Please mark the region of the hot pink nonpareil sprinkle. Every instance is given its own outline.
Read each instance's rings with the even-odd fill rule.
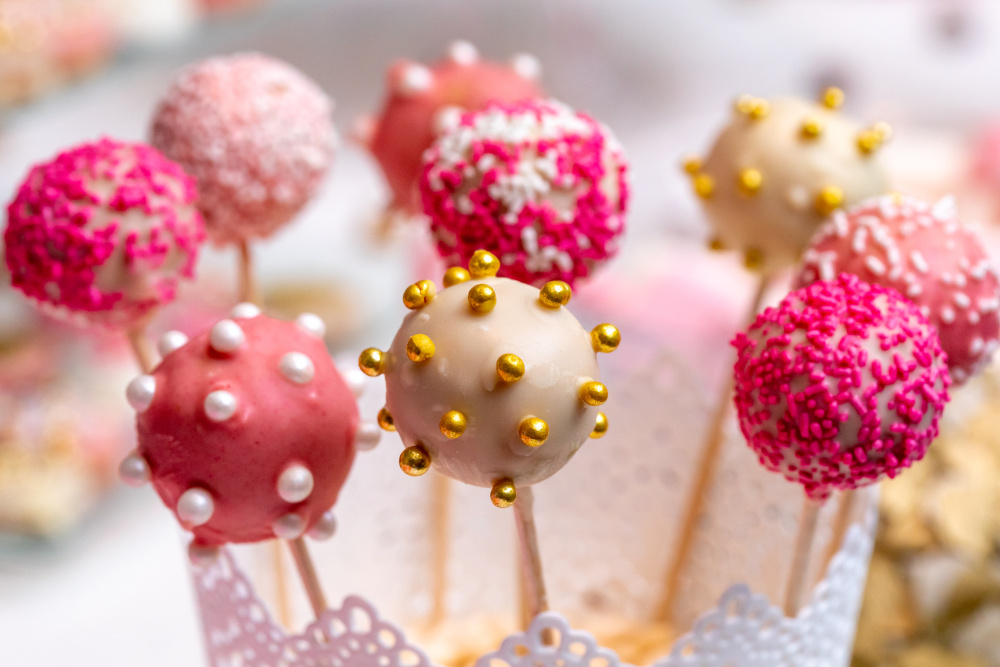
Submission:
[[[467,113],[427,151],[419,184],[424,209],[442,257],[451,264],[465,264],[476,250],[486,248],[501,259],[500,275],[539,285],[551,280],[563,280],[572,285],[617,252],[629,199],[628,164],[621,148],[608,129],[587,116],[552,101],[530,101],[513,104],[492,104],[483,111]]]
[[[852,489],[892,477],[922,458],[938,432],[939,419],[949,396],[950,377],[936,332],[916,306],[891,289],[865,283],[854,275],[842,274],[830,282],[817,282],[789,294],[777,307],[765,309],[745,333],[738,334],[732,342],[739,352],[734,370],[736,407],[742,432],[763,466],[801,484],[810,497],[823,500],[835,489]]]
[[[46,311],[59,316],[78,316],[87,323],[116,328],[128,328],[147,318],[153,309],[174,299],[180,279],[193,277],[198,251],[205,237],[203,221],[195,207],[197,193],[194,181],[181,168],[147,145],[104,139],[75,147],[32,169],[8,207],[8,223],[5,233],[5,257],[13,285]]]

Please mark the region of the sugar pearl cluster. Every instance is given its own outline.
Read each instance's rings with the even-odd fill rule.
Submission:
[[[735,368],[735,402],[742,432],[764,466],[802,485],[808,495],[821,500],[837,489],[853,489],[895,474],[922,458],[937,433],[940,415],[949,398],[950,378],[936,332],[919,310],[895,291],[863,282],[854,275],[842,274],[832,281],[814,283],[791,293],[776,307],[763,312],[745,333],[738,334],[732,343],[739,352]]]
[[[366,449],[377,443],[378,431],[368,426],[359,427],[355,396],[329,358],[315,316],[304,316],[292,323],[265,317],[251,304],[243,304],[207,331],[188,341],[180,332],[168,332],[158,346],[166,357],[150,374],[137,377],[127,388],[127,398],[137,413],[139,448],[121,464],[120,473],[125,481],[136,486],[150,480],[165,504],[174,511],[181,524],[195,534],[192,554],[202,560],[214,547],[227,542],[253,542],[276,537],[293,540],[310,530],[313,537],[328,537],[334,523],[330,510],[351,467],[356,447]]]
[[[937,329],[953,380],[960,384],[983,368],[1000,342],[1000,280],[979,238],[958,219],[952,199],[946,198],[933,205],[915,198],[892,195],[863,202],[846,212],[838,212],[818,231],[805,255],[798,279],[800,285],[819,279],[829,280],[841,272],[854,273],[866,281],[892,288],[912,300]]]
[[[170,85],[155,113],[151,129],[151,143],[182,165],[197,179],[201,195],[200,205],[211,239],[220,243],[267,236],[289,220],[311,199],[331,165],[337,135],[332,124],[332,102],[315,83],[287,63],[259,54],[247,53],[205,60],[182,71]]]
[[[106,138],[69,149],[48,162],[34,166],[8,207],[8,224],[4,235],[6,263],[14,286],[51,313],[117,329],[133,326],[148,317],[153,309],[174,299],[180,279],[193,277],[198,251],[204,239],[203,220],[195,208],[197,193],[194,181],[177,165],[149,146]]]
[[[622,149],[609,130],[596,121],[557,102],[536,100],[512,104],[492,104],[482,111],[463,114],[438,139],[424,156],[424,167],[419,183],[424,208],[441,255],[450,263],[466,263],[477,249],[487,248],[501,259],[500,275],[540,286],[554,279],[572,284],[616,253],[629,200],[628,165]]]

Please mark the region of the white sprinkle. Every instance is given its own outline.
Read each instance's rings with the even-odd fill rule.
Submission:
[[[985,345],[983,339],[979,337],[974,337],[970,344],[970,354],[976,355],[980,353],[984,349]]]
[[[932,215],[942,220],[954,218],[957,213],[954,195],[947,195],[938,200],[933,206],[931,210]]]
[[[272,528],[277,538],[289,540],[298,539],[305,531],[306,524],[304,519],[299,515],[292,513],[283,516],[273,523]]]
[[[448,105],[438,110],[434,117],[433,125],[435,134],[440,135],[453,130],[459,126],[463,112],[463,108],[453,105]]]
[[[967,286],[967,280],[964,274],[959,272],[954,274],[954,282],[955,286],[959,288],[963,288]]]
[[[977,325],[981,321],[981,317],[978,311],[974,310],[969,310],[968,317],[969,323],[973,325]]]
[[[940,318],[943,323],[948,324],[954,322],[956,315],[954,310],[947,306],[941,308],[940,314]]]
[[[287,503],[297,503],[307,499],[314,489],[314,478],[310,470],[302,465],[295,464],[286,468],[279,477],[277,484],[278,495]]]
[[[357,449],[361,451],[368,451],[372,449],[379,443],[381,436],[381,429],[377,423],[369,421],[361,421],[358,426],[354,436],[354,443]]]
[[[317,315],[310,313],[303,313],[296,319],[296,323],[299,328],[306,333],[320,339],[324,339],[326,332],[326,326],[322,319]]]
[[[885,274],[886,268],[884,263],[876,257],[870,255],[865,258],[865,265],[875,276],[881,276]]]
[[[205,568],[210,566],[217,561],[220,551],[219,547],[200,544],[196,541],[192,540],[188,547],[188,557],[191,564],[196,568]]]
[[[929,319],[930,317],[930,310],[928,306],[925,305],[920,307],[920,312],[924,317]]]
[[[515,55],[509,63],[516,73],[523,78],[531,80],[537,80],[541,75],[541,65],[539,60],[533,55],[525,53]]]
[[[322,514],[320,518],[308,532],[309,537],[315,540],[326,540],[333,536],[336,530],[337,525],[332,510],[328,510]]]
[[[456,64],[465,65],[470,65],[476,62],[479,57],[478,51],[474,45],[467,41],[461,40],[453,42],[449,47],[448,54],[450,60]]]
[[[225,319],[213,326],[210,335],[210,344],[212,348],[218,352],[225,353],[232,353],[239,349],[245,343],[245,336],[243,331],[237,323],[232,320]]]
[[[846,215],[842,209],[838,209],[832,217],[831,221],[833,230],[838,238],[844,238],[848,235],[849,225],[848,220]]]
[[[145,412],[149,407],[155,395],[156,387],[156,381],[154,377],[150,375],[140,375],[131,381],[127,387],[126,393],[126,397],[130,405],[136,412],[141,413]]]
[[[910,283],[906,291],[906,295],[912,299],[920,295],[923,291],[921,285],[918,283]]]
[[[433,73],[426,67],[417,63],[412,63],[405,66],[397,83],[395,91],[398,94],[405,97],[410,97],[420,93],[429,89],[433,81]]]
[[[314,378],[315,372],[315,368],[311,359],[305,354],[298,352],[291,352],[284,355],[279,364],[280,371],[283,376],[290,381],[297,384],[305,384],[309,382]]]
[[[211,421],[218,422],[222,422],[227,420],[232,417],[237,408],[237,402],[235,397],[230,392],[223,390],[217,390],[208,394],[203,403],[203,408],[206,415]]]
[[[971,300],[967,294],[963,292],[956,292],[953,297],[955,304],[960,308],[968,308],[971,304]]]
[[[262,310],[253,303],[245,302],[237,305],[230,311],[230,317],[234,319],[251,319],[260,315]]]
[[[857,254],[863,254],[866,250],[866,244],[868,232],[866,228],[860,227],[855,232],[855,234],[852,240],[852,250]]]
[[[191,526],[198,526],[207,523],[211,518],[214,512],[214,501],[211,495],[203,489],[197,488],[192,488],[185,491],[178,499],[176,507],[177,516],[182,522]]]
[[[910,261],[914,268],[918,273],[925,274],[929,272],[929,267],[923,255],[917,250],[913,250],[910,254]]]
[[[123,483],[133,487],[139,487],[149,482],[150,478],[150,470],[147,461],[135,451],[126,456],[121,462],[118,469],[119,477]]]

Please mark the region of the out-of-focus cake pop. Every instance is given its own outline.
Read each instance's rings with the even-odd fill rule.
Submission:
[[[822,501],[833,491],[854,489],[894,475],[921,459],[938,432],[938,422],[949,397],[950,376],[935,329],[914,304],[889,288],[868,284],[852,274],[842,274],[833,280],[816,282],[791,293],[776,307],[766,309],[746,331],[737,335],[733,342],[739,353],[735,368],[735,403],[742,432],[764,466],[802,485],[808,497]]]
[[[620,145],[608,129],[591,118],[555,101],[532,100],[513,104],[491,104],[484,110],[460,115],[424,155],[424,165],[419,184],[424,207],[441,256],[449,263],[467,263],[477,249],[486,248],[501,259],[500,275],[539,286],[555,279],[572,285],[616,253],[629,200],[628,164]]]
[[[379,419],[383,426],[398,431],[406,447],[400,458],[400,467],[410,475],[422,475],[432,464],[440,473],[472,485],[491,488],[492,502],[501,508],[513,504],[517,488],[541,482],[561,468],[589,437],[600,437],[607,430],[607,421],[597,408],[607,399],[607,389],[600,381],[595,352],[610,352],[618,346],[619,332],[610,324],[601,324],[588,333],[564,306],[570,299],[570,286],[556,280],[540,290],[513,280],[495,277],[500,261],[488,252],[478,252],[471,261],[469,271],[456,267],[446,273],[443,292],[437,293],[432,281],[420,281],[406,290],[403,302],[414,311],[405,318],[388,352],[368,349],[360,355],[360,368],[370,375],[386,375],[386,407]]]
[[[828,88],[819,104],[795,98],[778,98],[770,101],[745,95],[737,99],[733,118],[720,132],[707,156],[702,160],[691,158],[684,164],[715,233],[710,245],[716,249],[734,249],[743,253],[747,267],[769,273],[795,263],[818,226],[832,211],[888,191],[888,176],[877,152],[891,134],[887,125],[879,122],[865,129],[838,111],[844,97],[839,89]]]
[[[798,276],[798,284],[803,285],[816,280],[830,280],[842,272],[852,273],[866,281],[894,289],[913,301],[937,329],[953,381],[959,385],[983,368],[1000,342],[1000,280],[979,238],[958,219],[952,199],[946,198],[933,205],[914,198],[889,195],[861,203],[846,212],[837,212],[817,233],[806,252]]]
[[[211,58],[184,69],[173,81],[156,109],[151,128],[151,142],[180,164],[197,179],[201,197],[199,203],[210,237],[217,243],[240,242],[269,235],[293,218],[314,195],[330,166],[337,138],[332,123],[332,102],[315,83],[287,63],[256,53],[246,53],[225,57]]]
[[[140,376],[128,386],[128,399],[137,412],[138,450],[122,462],[121,477],[134,486],[150,480],[165,504],[195,536],[191,550],[193,559],[211,555],[217,546],[229,542],[254,542],[278,537],[293,540],[308,532],[316,538],[329,537],[335,525],[330,511],[352,466],[356,443],[367,449],[379,433],[359,425],[355,397],[333,364],[322,341],[322,323],[308,314],[291,323],[264,316],[251,304],[242,304],[227,318],[189,341],[172,331],[160,344],[165,359],[149,374]]]
[[[507,64],[482,60],[474,46],[464,40],[451,43],[446,58],[430,67],[406,60],[396,62],[389,69],[387,75],[387,96],[379,116],[361,118],[357,132],[359,140],[366,145],[379,163],[393,194],[392,208],[415,214],[421,211],[416,185],[421,169],[421,156],[433,141],[439,128],[450,123],[463,111],[483,109],[489,102],[513,102],[541,97],[543,93],[538,83],[540,65],[535,57],[525,54],[517,55]]]
[[[89,323],[121,329],[140,329],[156,308],[174,299],[180,279],[193,277],[195,262],[205,235],[202,219],[195,207],[197,193],[194,181],[180,167],[149,146],[106,139],[77,146],[32,169],[8,207],[8,223],[5,234],[5,256],[13,285],[47,312]]]

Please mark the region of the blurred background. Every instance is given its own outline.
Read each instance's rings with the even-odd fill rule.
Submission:
[[[288,61],[316,80],[336,101],[335,122],[344,141],[324,191],[295,223],[259,247],[260,272],[270,302],[294,312],[311,309],[329,316],[331,346],[350,357],[378,332],[391,331],[397,292],[431,251],[418,224],[379,233],[379,218],[390,195],[372,158],[349,139],[358,116],[379,110],[385,92],[384,71],[398,57],[433,63],[456,38],[472,41],[486,59],[505,60],[517,52],[534,53],[542,63],[544,87],[553,95],[611,126],[632,159],[634,198],[627,241],[614,267],[601,280],[610,287],[632,272],[705,278],[706,311],[737,312],[748,283],[736,257],[717,256],[704,268],[708,230],[679,165],[685,154],[704,152],[738,94],[814,96],[831,84],[846,91],[846,111],[863,121],[886,120],[896,129],[886,154],[898,189],[929,198],[955,192],[963,219],[981,222],[995,252],[1000,181],[1000,4],[983,0],[379,0],[0,0],[0,195],[7,202],[30,166],[73,144],[103,135],[142,141],[153,108],[175,69],[210,55],[255,49]],[[0,664],[11,667],[47,665],[195,665],[204,659],[179,531],[152,493],[123,490],[116,481],[116,462],[132,447],[131,416],[121,390],[134,371],[127,353],[118,343],[43,320],[7,288],[0,285]],[[858,639],[856,665],[972,667],[1000,664],[1000,420],[984,407],[1000,399],[1000,380],[993,370],[973,384],[950,418],[947,444],[918,470],[884,489],[883,523]],[[203,281],[162,318],[176,328],[197,329],[232,298],[233,257],[228,252],[208,251],[200,270]],[[662,318],[664,341],[705,360],[706,386],[722,371],[718,351],[728,333],[721,324],[715,337],[699,338],[689,320]]]

